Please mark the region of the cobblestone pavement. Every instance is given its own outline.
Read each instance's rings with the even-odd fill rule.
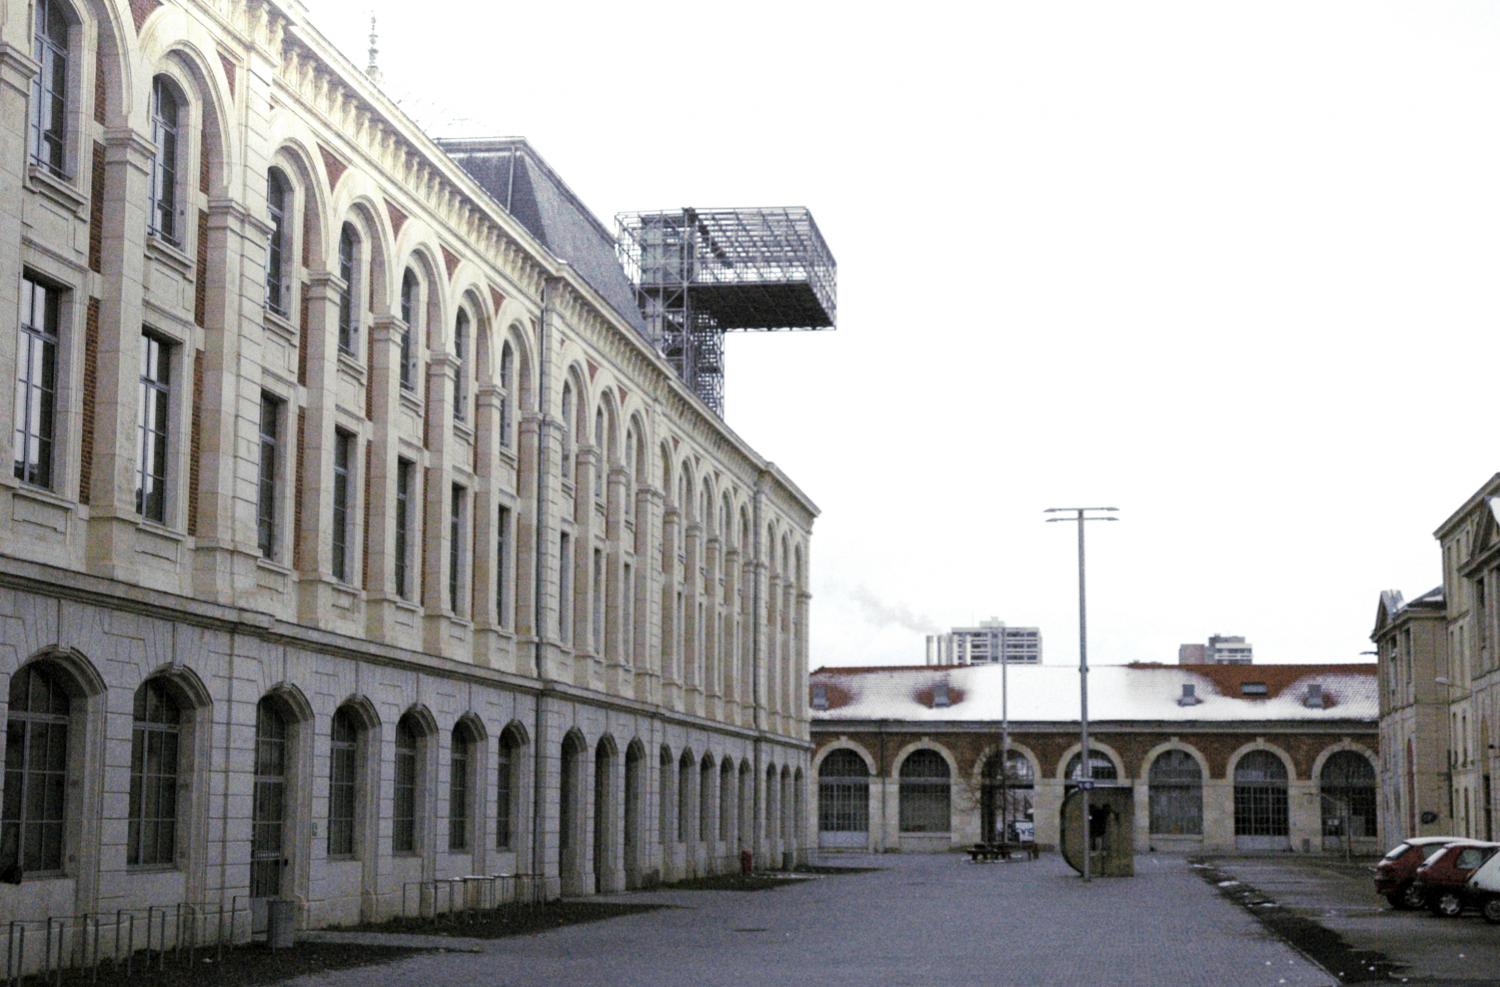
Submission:
[[[1137,877],[1083,883],[1053,854],[1038,861],[976,865],[954,854],[835,858],[833,862],[883,867],[880,872],[819,878],[775,890],[755,892],[663,892],[622,896],[617,900],[660,901],[675,907],[491,943],[482,954],[422,955],[378,968],[338,972],[293,982],[343,987],[483,984],[487,987],[660,985],[678,987],[815,984],[819,987],[870,987],[874,985],[1111,985],[1123,987],[1328,985],[1335,979],[1280,942],[1266,936],[1256,921],[1195,875],[1182,858],[1157,855],[1139,857]]]
[[[1270,898],[1338,934],[1354,949],[1380,952],[1397,966],[1391,978],[1396,982],[1430,985],[1493,985],[1500,981],[1500,930],[1472,914],[1456,919],[1442,919],[1425,912],[1396,911],[1373,892],[1369,865],[1317,858],[1276,856],[1214,859],[1213,863],[1221,871],[1252,886]]]

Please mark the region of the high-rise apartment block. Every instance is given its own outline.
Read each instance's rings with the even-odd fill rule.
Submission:
[[[1186,643],[1179,646],[1179,665],[1199,664],[1253,664],[1253,648],[1242,635],[1214,635],[1210,636],[1206,644],[1194,643]]]
[[[960,665],[1001,663],[1039,664],[1041,660],[1041,641],[1039,628],[1009,626],[996,618],[980,622],[977,627],[955,628],[950,633],[926,636],[926,664],[931,665]]]

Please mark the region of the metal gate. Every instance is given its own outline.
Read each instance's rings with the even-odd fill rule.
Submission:
[[[832,848],[866,848],[869,843],[869,773],[864,761],[853,751],[842,749],[829,753],[819,768],[819,846]]]
[[[282,891],[282,875],[287,863],[285,851],[286,779],[288,744],[288,724],[270,697],[265,697],[257,705],[254,790],[253,794],[250,890],[253,932],[265,930],[268,899],[279,897]]]

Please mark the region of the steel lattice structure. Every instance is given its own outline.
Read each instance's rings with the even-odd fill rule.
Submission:
[[[723,334],[730,331],[779,331],[832,329],[836,321],[836,263],[809,211],[800,207],[785,208],[682,210],[619,214],[616,251],[633,285],[650,339],[668,359],[684,383],[718,414],[723,415]]]

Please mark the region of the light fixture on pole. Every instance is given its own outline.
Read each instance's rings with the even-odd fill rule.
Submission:
[[[1080,714],[1080,758],[1083,828],[1083,859],[1082,876],[1085,883],[1091,880],[1092,839],[1090,809],[1090,793],[1093,783],[1088,727],[1088,690],[1085,537],[1085,521],[1117,521],[1118,508],[1112,507],[1047,508],[1043,513],[1060,515],[1046,518],[1047,523],[1068,522],[1077,524],[1078,546]]]

